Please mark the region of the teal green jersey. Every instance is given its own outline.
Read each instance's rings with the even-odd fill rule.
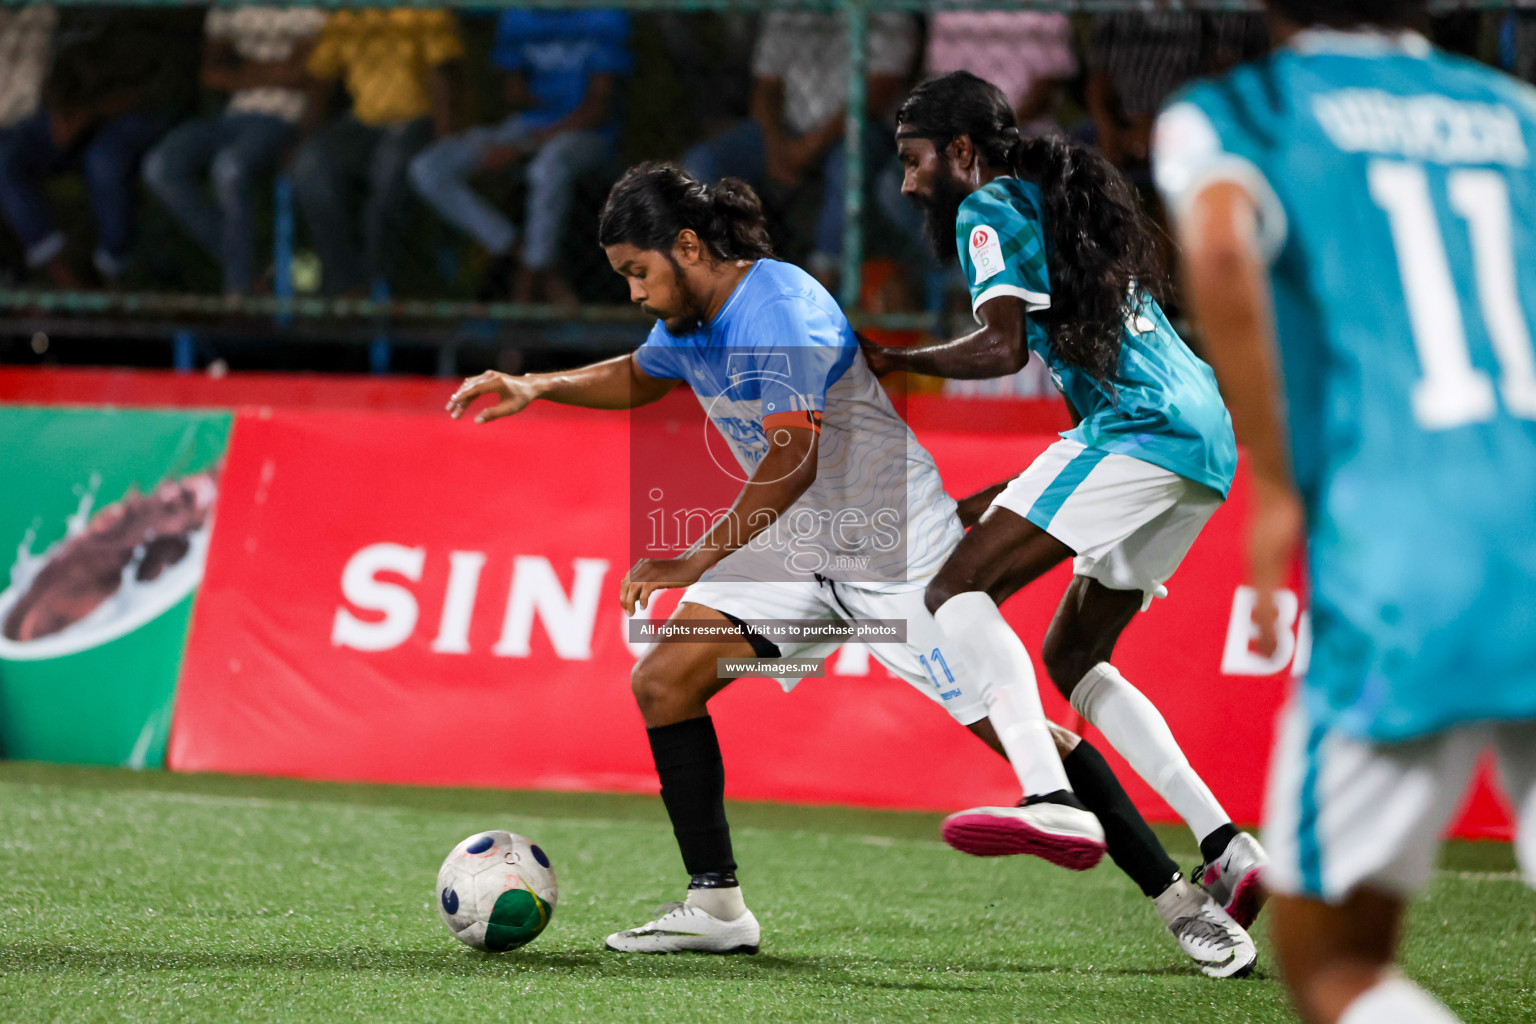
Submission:
[[[1231,423],[1210,368],[1189,350],[1152,297],[1144,294],[1122,332],[1119,365],[1114,379],[1105,383],[1061,359],[1045,327],[1034,314],[1027,317],[1026,342],[1031,352],[1048,365],[1053,381],[1082,417],[1079,426],[1061,435],[1089,447],[1141,459],[1227,495],[1236,466],[1236,448]],[[1051,283],[1041,195],[1036,184],[1002,176],[973,193],[962,203],[957,221],[957,246],[976,312],[993,297],[1010,296],[1021,299],[1030,315],[1051,308]]]
[[[1395,741],[1478,720],[1536,718],[1536,240],[1536,92],[1485,66],[1441,53],[1416,34],[1309,32],[1262,61],[1188,89],[1160,116],[1155,147],[1155,177],[1177,219],[1210,183],[1236,183],[1253,197],[1270,271],[1293,469],[1307,510],[1314,650],[1302,691],[1314,722],[1371,740]]]

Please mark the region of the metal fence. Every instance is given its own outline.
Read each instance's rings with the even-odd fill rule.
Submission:
[[[627,325],[638,318],[622,304],[590,299],[574,308],[534,303],[409,297],[333,298],[301,294],[291,270],[296,252],[293,204],[282,177],[273,196],[273,260],[277,270],[272,296],[238,298],[157,290],[62,291],[23,287],[0,288],[0,333],[13,335],[80,334],[134,339],[173,338],[178,366],[195,362],[198,336],[280,337],[297,342],[370,343],[374,370],[388,366],[391,340],[434,346],[444,355],[436,363],[439,372],[454,373],[453,352],[459,345],[503,346],[516,344],[588,350],[621,347],[634,333]],[[1263,8],[1251,0],[1149,3],[1136,0],[527,0],[514,4],[499,0],[453,0],[430,3],[384,3],[373,0],[325,0],[296,4],[283,1],[268,6],[445,8],[484,13],[510,8],[576,10],[620,7],[634,14],[658,16],[679,14],[758,15],[787,9],[840,15],[847,47],[842,180],[824,182],[824,189],[840,191],[842,224],[837,274],[839,298],[858,323],[893,329],[931,328],[937,324],[936,307],[895,314],[864,309],[871,167],[866,165],[865,136],[871,129],[864,116],[872,18],[892,13],[925,14],[960,11],[1029,11],[1084,15],[1147,11],[1253,12]],[[1536,0],[1437,0],[1429,5],[1433,12],[1536,9]],[[185,6],[178,0],[61,0],[59,7]],[[746,66],[735,70],[743,82],[750,76]],[[677,155],[642,151],[641,156]]]

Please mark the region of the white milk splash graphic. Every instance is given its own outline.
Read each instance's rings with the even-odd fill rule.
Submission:
[[[146,554],[147,544],[139,543],[122,571],[118,589],[88,614],[60,630],[31,640],[13,640],[0,633],[0,660],[27,661],[55,658],[94,648],[128,634],[160,616],[194,591],[202,577],[213,524],[212,507],[218,489],[212,473],[196,474],[173,483],[191,490],[198,506],[209,510],[201,525],[187,533],[188,551],[152,579],[142,581],[137,576]],[[74,488],[80,497],[76,510],[66,517],[66,534],[39,554],[32,551],[39,523],[34,523],[19,543],[8,586],[0,595],[0,624],[26,595],[40,574],[71,542],[87,532],[93,520],[92,513],[101,478],[94,472],[88,485]],[[97,516],[105,516],[123,505],[122,501],[101,509]],[[163,483],[152,495],[168,486]]]

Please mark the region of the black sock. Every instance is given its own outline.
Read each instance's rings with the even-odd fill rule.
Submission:
[[[1219,827],[1208,835],[1200,840],[1200,848],[1203,861],[1209,863],[1218,859],[1231,841],[1237,837],[1238,831],[1230,822]]]
[[[1178,869],[1132,802],[1100,753],[1087,740],[1081,740],[1062,760],[1068,779],[1084,806],[1098,817],[1105,833],[1107,851],[1116,864],[1151,898],[1160,895],[1178,876]]]
[[[687,871],[692,876],[734,872],[735,867],[723,801],[724,773],[722,757],[711,717],[705,716],[647,730],[655,764],[661,784],[661,795],[671,820]]]

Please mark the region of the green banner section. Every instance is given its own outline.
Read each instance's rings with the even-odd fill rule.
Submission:
[[[0,757],[150,767],[161,767],[184,646],[213,524],[219,470],[231,430],[231,414],[212,411],[152,411],[0,406],[0,565],[9,565],[0,590]]]

